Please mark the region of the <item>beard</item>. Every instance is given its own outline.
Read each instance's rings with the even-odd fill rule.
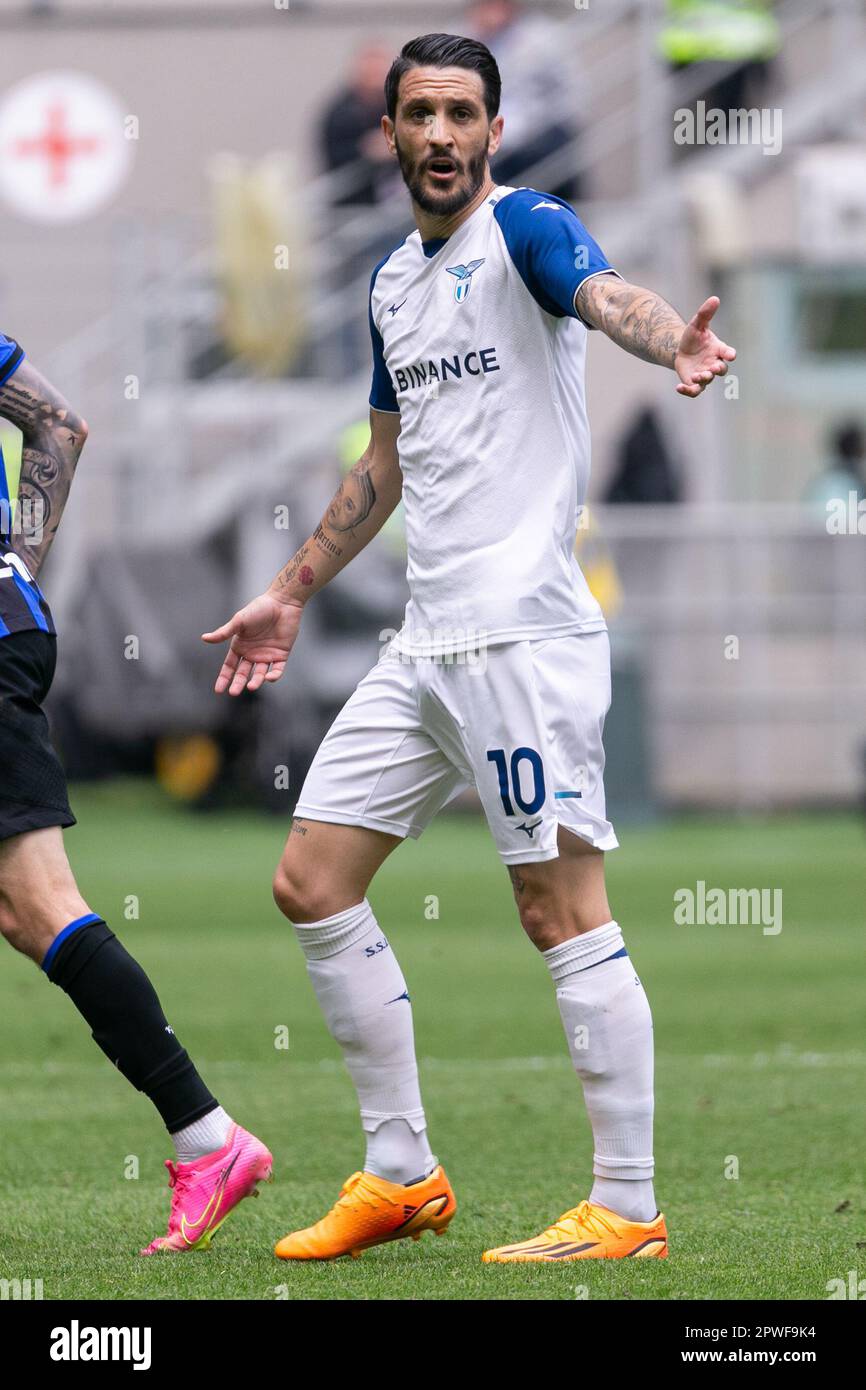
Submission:
[[[412,199],[426,213],[433,216],[446,217],[454,215],[471,201],[483,184],[486,175],[487,159],[486,147],[479,149],[465,164],[452,156],[458,175],[458,187],[439,193],[427,189],[423,182],[423,176],[428,160],[436,156],[426,156],[420,161],[414,161],[395,139],[397,157],[402,176]]]

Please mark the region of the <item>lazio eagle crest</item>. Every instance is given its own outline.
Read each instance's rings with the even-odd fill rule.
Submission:
[[[461,264],[450,267],[446,267],[447,273],[451,274],[456,277],[455,290],[455,299],[457,303],[461,303],[467,298],[471,288],[471,277],[485,261],[486,257],[472,261],[467,265]]]

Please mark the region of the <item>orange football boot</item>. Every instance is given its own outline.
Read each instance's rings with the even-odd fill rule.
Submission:
[[[628,1221],[605,1207],[584,1200],[534,1239],[485,1251],[482,1256],[483,1262],[550,1262],[594,1258],[655,1257],[665,1259],[668,1255],[667,1232],[663,1214],[658,1213],[652,1221],[644,1223]]]
[[[357,1172],[347,1179],[336,1203],[324,1218],[311,1227],[288,1234],[274,1247],[278,1258],[297,1260],[327,1260],[350,1254],[354,1256],[375,1245],[411,1236],[416,1241],[425,1230],[432,1230],[438,1235],[443,1235],[457,1209],[455,1197],[442,1167],[438,1165],[429,1177],[408,1186],[389,1182],[368,1172]]]

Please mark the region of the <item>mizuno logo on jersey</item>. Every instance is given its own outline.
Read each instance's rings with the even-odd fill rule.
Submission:
[[[393,304],[389,306],[388,311],[393,317],[405,304],[407,302],[406,298],[398,304]]]
[[[461,356],[457,354],[450,358],[446,357],[410,365],[394,370],[393,375],[398,390],[405,391],[415,388],[425,388],[432,382],[446,382],[450,377],[461,379],[464,375],[475,377],[501,369],[496,359],[496,348],[472,350]]]
[[[446,272],[456,277],[455,292],[455,299],[457,303],[461,303],[468,297],[471,287],[471,276],[484,264],[485,258],[472,260],[468,265],[461,264],[446,268]]]
[[[563,210],[559,204],[547,201],[540,201],[532,207],[531,211],[533,212],[539,209],[544,208],[555,210]]]

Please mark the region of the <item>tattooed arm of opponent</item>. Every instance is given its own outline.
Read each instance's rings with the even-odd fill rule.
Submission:
[[[245,688],[253,691],[280,678],[299,629],[304,605],[360,552],[380,529],[400,501],[402,482],[397,449],[400,415],[370,410],[371,439],[368,448],[341,483],[317,527],[264,593],[253,599],[220,628],[202,635],[205,642],[219,643],[231,638],[231,644],[215,684],[215,692],[239,695]]]
[[[18,509],[13,547],[34,577],[38,574],[56,533],[68,496],[77,463],[87,437],[87,426],[52,385],[25,359],[13,374],[0,388],[0,414],[19,428],[23,436],[22,460],[18,492]]]

